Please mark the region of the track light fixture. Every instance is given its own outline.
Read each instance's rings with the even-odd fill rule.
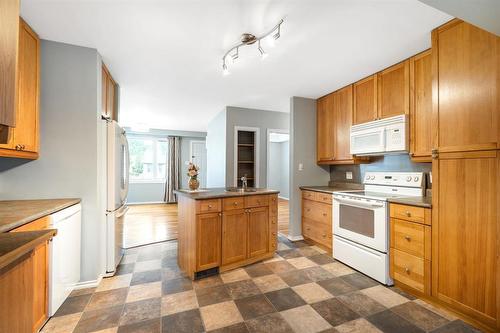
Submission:
[[[284,21],[282,18],[271,30],[259,37],[249,33],[242,34],[240,39],[240,43],[234,46],[227,51],[224,55],[222,59],[222,64],[223,74],[225,75],[229,74],[228,65],[227,67],[226,58],[230,55],[234,64],[239,57],[239,48],[243,46],[250,45],[254,44],[255,42],[259,43],[257,49],[261,55],[262,59],[266,58],[268,55],[264,50],[261,45],[261,40],[271,35],[275,41],[280,37],[281,29],[281,25]],[[236,51],[233,53],[231,52]]]

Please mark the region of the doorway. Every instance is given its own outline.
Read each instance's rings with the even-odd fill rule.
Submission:
[[[267,138],[267,188],[280,191],[279,195],[278,214],[278,232],[286,237],[288,235],[289,215],[289,207],[288,203],[289,195],[289,134],[288,130],[274,129],[268,129]]]
[[[200,188],[206,188],[206,172],[203,171],[206,170],[207,162],[206,141],[190,141],[190,162],[196,165],[200,168],[199,179],[200,184]]]

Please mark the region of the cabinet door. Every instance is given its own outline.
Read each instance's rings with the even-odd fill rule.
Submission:
[[[431,50],[428,50],[410,59],[410,152],[412,159],[422,162],[431,160],[432,138],[431,132],[432,124],[432,61]]]
[[[352,84],[334,93],[334,109],[335,119],[334,123],[335,131],[335,161],[348,160],[354,159],[350,153],[350,128],[352,124],[353,110],[353,105]]]
[[[114,108],[115,88],[115,84],[111,76],[108,76],[107,91],[107,99],[106,112],[107,116],[114,120],[116,120],[114,114]]]
[[[335,135],[334,130],[333,96],[333,95],[332,93],[317,100],[317,162],[319,163],[332,161],[335,155],[334,148],[334,140]]]
[[[197,234],[197,272],[215,267],[220,266],[221,252],[221,218],[220,213],[209,213],[197,215],[197,228],[196,226]]]
[[[101,109],[102,115],[107,116],[108,116],[107,111],[107,100],[108,88],[108,74],[103,64],[102,71],[102,100]]]
[[[378,82],[378,118],[381,119],[409,113],[409,61],[407,60],[403,62],[390,67],[378,73],[377,84]]]
[[[248,222],[248,216],[244,209],[231,211],[223,212],[222,217],[222,265],[230,264],[239,261],[247,259],[247,244]]]
[[[454,20],[448,24],[433,31],[433,77],[436,81],[435,93],[437,94],[433,122],[437,127],[437,140],[434,144],[434,148],[438,148],[441,152],[486,150],[500,148],[499,141],[499,109],[500,55],[500,38],[465,22]]]
[[[375,74],[353,84],[353,88],[354,100],[353,104],[354,109],[353,122],[354,124],[358,124],[375,120],[377,119],[377,75]]]
[[[268,207],[262,207],[258,208],[253,208],[248,210],[248,257],[250,258],[264,254],[268,252],[269,221],[269,212]]]
[[[39,125],[38,127],[39,105],[39,38],[21,18],[20,22],[19,41],[18,74],[18,106],[16,126],[13,132],[13,139],[14,147],[20,145],[22,151],[38,152]]]
[[[499,260],[498,256],[499,210],[500,202],[499,198],[500,182],[498,178],[500,160],[497,151],[439,154],[439,159],[433,160],[433,180],[432,255],[432,292],[434,296],[467,314],[495,328],[498,313],[497,304],[497,288]]]

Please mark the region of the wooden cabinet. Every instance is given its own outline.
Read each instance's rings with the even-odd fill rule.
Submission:
[[[431,239],[432,235],[431,222],[431,210],[426,208],[395,204],[390,204],[390,273],[396,284],[408,288],[420,295],[425,295],[430,296],[431,292]]]
[[[500,148],[499,115],[500,64],[499,60],[500,52],[500,37],[459,20],[454,20],[432,32],[433,81],[435,98],[433,99],[434,107],[435,140],[434,147],[440,152],[475,151]]]
[[[102,70],[102,115],[106,118],[117,120],[117,112],[115,102],[116,84],[114,80],[109,71],[103,63]]]
[[[302,190],[302,233],[305,240],[312,243],[320,246],[331,252],[332,248],[332,195],[328,193],[316,192],[312,191]]]
[[[432,138],[431,130],[432,126],[432,55],[430,49],[410,58],[410,67],[410,155],[412,160],[416,162],[431,162]]]
[[[375,74],[368,77],[353,84],[353,94],[354,98],[353,103],[353,124],[358,124],[367,122],[375,120],[378,118],[377,109],[377,75]]]
[[[260,207],[258,208],[253,208],[248,210],[248,258],[251,258],[262,255],[268,252],[268,248],[269,244],[268,239],[269,231],[269,212],[268,207]]]
[[[333,161],[335,157],[334,145],[335,143],[335,136],[334,127],[335,117],[333,112],[334,96],[332,93],[317,100],[317,163],[325,163]]]
[[[433,204],[435,208],[433,212],[432,251],[433,262],[432,269],[432,295],[453,308],[492,328],[500,329],[498,318],[499,304],[499,291],[496,281],[499,281],[499,254],[498,236],[500,229],[500,179],[499,181],[500,165],[499,150],[480,152],[452,153],[440,153],[438,158],[433,160]]]
[[[276,194],[258,194],[216,199],[193,199],[183,195],[178,196],[179,225],[178,248],[178,261],[181,268],[192,279],[202,276],[213,269],[222,272],[272,257],[277,248],[278,206],[278,198]]]
[[[38,158],[39,142],[39,74],[40,70],[39,65],[40,54],[39,47],[39,39],[36,33],[21,19],[19,19],[19,39],[18,72],[16,126],[9,129],[9,139],[7,143],[0,145],[0,156],[22,158],[34,159]]]
[[[377,99],[378,105],[377,109],[378,119],[382,119],[404,114],[409,114],[410,98],[410,83],[409,60],[405,60],[382,71],[377,74],[377,79],[378,89],[377,87],[378,97]]]
[[[38,330],[45,322],[48,318],[48,292],[49,252],[49,247],[48,243],[43,243],[35,248],[32,255],[33,273],[33,281],[30,282],[33,284],[33,298],[32,321],[33,325],[32,330],[34,332]],[[49,217],[47,216],[17,228],[10,232],[34,231],[47,229],[49,225]]]
[[[19,14],[19,0],[2,0],[0,3],[0,91],[0,137],[7,138],[8,126],[12,127],[16,125],[17,91],[17,66],[18,48]],[[3,144],[6,140],[0,140]]]
[[[205,270],[219,266],[221,262],[221,213],[207,213],[203,214],[197,215],[196,230],[198,230],[197,237],[197,262],[196,266],[198,271]]]
[[[222,213],[222,265],[227,265],[236,262],[244,260],[247,258],[248,219],[247,212],[245,209],[235,210]]]

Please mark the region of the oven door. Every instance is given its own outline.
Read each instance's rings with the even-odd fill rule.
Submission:
[[[354,242],[385,253],[388,251],[388,233],[387,210],[387,202],[372,200],[369,202],[364,199],[359,200],[340,197],[334,197],[333,204],[333,233]]]

